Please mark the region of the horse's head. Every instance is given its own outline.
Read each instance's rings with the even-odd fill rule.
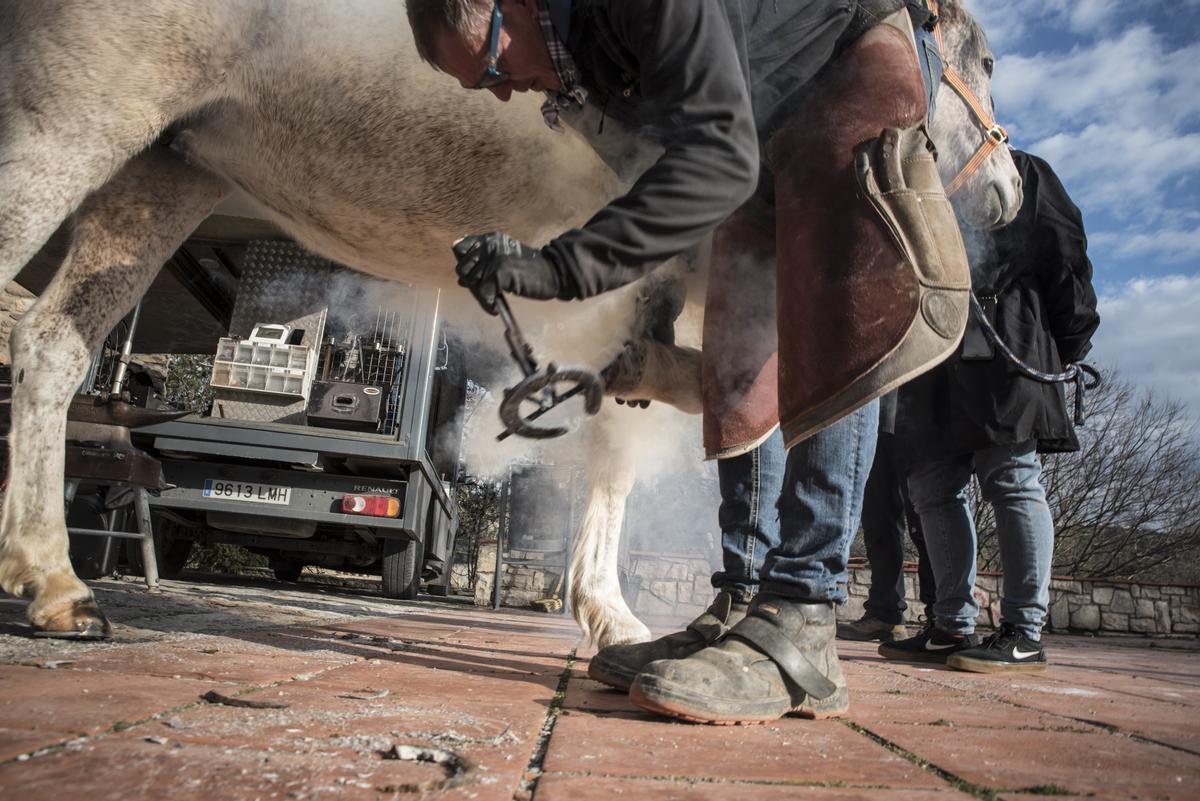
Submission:
[[[930,134],[939,151],[939,171],[960,219],[965,225],[976,228],[993,227],[1010,223],[1021,206],[1022,194],[1020,177],[1004,142],[1007,137],[993,119],[990,85],[994,60],[985,35],[973,17],[962,8],[959,0],[944,0],[939,4],[938,25],[939,41],[947,73],[939,87]],[[960,79],[960,86],[955,86],[952,73]]]

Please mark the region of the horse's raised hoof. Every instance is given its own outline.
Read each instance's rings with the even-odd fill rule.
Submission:
[[[111,638],[113,627],[93,599],[73,602],[62,611],[48,617],[43,625],[36,627],[32,636],[39,638],[46,638],[72,640],[101,640]]]
[[[627,397],[641,385],[645,375],[648,357],[646,343],[642,341],[636,342],[628,341],[622,350],[600,374],[604,384],[606,394]]]

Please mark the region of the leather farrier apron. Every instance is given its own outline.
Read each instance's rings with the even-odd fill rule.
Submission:
[[[755,448],[780,423],[788,448],[939,363],[954,351],[965,327],[970,287],[969,270],[958,226],[939,180],[924,126],[926,100],[907,12],[901,11],[861,35],[815,78],[799,108],[768,143],[768,157],[775,183],[774,216],[764,202],[751,200],[716,231],[706,307],[702,374],[705,448],[709,458],[728,458]]]

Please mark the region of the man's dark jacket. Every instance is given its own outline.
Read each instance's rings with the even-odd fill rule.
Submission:
[[[971,263],[976,296],[996,298],[995,328],[1014,353],[1028,365],[1043,372],[1061,372],[1064,364],[1082,360],[1091,348],[1090,339],[1099,323],[1081,214],[1050,167],[1042,159],[1016,150],[1012,155],[1023,180],[1024,202],[1013,223],[986,235]],[[985,360],[965,360],[961,344],[958,353],[944,364],[902,388],[897,432],[916,456],[945,456],[1036,440],[1040,453],[1076,451],[1079,447],[1066,403],[1064,384],[1043,384],[1019,374],[1000,352]],[[973,318],[964,344],[983,336]]]
[[[582,229],[568,231],[549,244],[543,252],[557,263],[568,284],[563,297],[588,297],[635,280],[656,265],[694,246],[752,195],[759,180],[760,147],[785,117],[797,94],[845,43],[890,11],[904,7],[904,0],[573,0],[566,42],[593,101],[612,117],[665,145],[665,154],[637,180],[631,191],[596,214]]]

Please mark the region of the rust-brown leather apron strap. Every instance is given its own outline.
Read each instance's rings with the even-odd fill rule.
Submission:
[[[703,336],[702,369],[704,446],[708,458],[729,458],[752,450],[773,431],[778,422],[778,385],[775,284],[775,231],[772,208],[764,202],[755,198],[740,209],[715,231],[707,292]]]

